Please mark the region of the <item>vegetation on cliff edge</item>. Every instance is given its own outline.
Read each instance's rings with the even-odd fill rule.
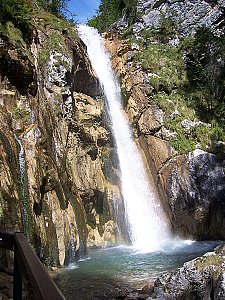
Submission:
[[[0,19],[1,27],[4,27],[7,22],[11,22],[17,28],[22,32],[24,40],[29,42],[33,26],[33,17],[37,12],[38,10],[47,11],[52,14],[56,15],[58,17],[63,18],[63,13],[67,7],[68,0],[54,0],[50,1],[46,0],[2,0],[0,3]]]
[[[112,24],[119,20],[122,16],[126,16],[126,17],[129,21],[129,23],[131,23],[135,20],[136,14],[137,0],[101,0],[101,2],[99,8],[95,17],[90,20],[89,19],[88,25],[89,25],[96,28],[101,32],[103,32],[107,30]]]
[[[180,38],[180,42],[176,47],[171,44],[177,32],[173,23],[166,22],[173,29],[163,26],[158,29],[150,30],[144,29],[142,32],[142,39],[135,40],[141,47],[135,58],[137,63],[141,62],[143,68],[148,75],[149,82],[153,89],[153,93],[150,100],[158,105],[164,112],[164,124],[169,131],[169,139],[171,143],[179,153],[186,153],[193,150],[197,147],[209,151],[217,153],[223,156],[225,136],[225,53],[224,45],[225,35],[217,35],[208,28],[203,27],[198,29],[194,36],[189,36],[184,38]]]

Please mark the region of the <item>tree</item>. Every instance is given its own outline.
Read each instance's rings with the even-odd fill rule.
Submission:
[[[225,35],[217,36],[208,28],[203,27],[197,30],[194,40],[189,50],[187,57],[187,73],[191,88],[194,90],[198,91],[197,97],[194,97],[195,105],[202,116],[208,121],[214,118],[220,118],[223,123],[225,110],[224,106],[225,98]]]
[[[109,28],[109,26],[118,20],[122,15],[126,15],[130,20],[136,13],[137,0],[101,0],[101,2],[98,11],[97,9],[97,14],[93,19],[89,20],[88,24],[96,28],[100,31],[104,31]]]
[[[36,1],[38,5],[43,8],[46,9],[54,14],[59,15],[63,13],[67,8],[69,0],[36,0],[35,3]]]

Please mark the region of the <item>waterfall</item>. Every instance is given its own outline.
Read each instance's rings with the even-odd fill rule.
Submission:
[[[89,27],[84,25],[79,25],[78,30],[80,37],[87,46],[87,50],[92,66],[98,77],[105,95],[110,116],[119,159],[121,174],[122,188],[128,232],[133,246],[144,251],[153,251],[160,250],[163,244],[170,239],[170,231],[166,216],[158,198],[149,182],[142,159],[137,146],[133,138],[131,130],[127,119],[123,111],[121,101],[121,91],[118,81],[114,75],[111,65],[110,58],[104,47],[104,41],[95,29]]]
[[[24,233],[27,238],[29,238],[29,205],[27,197],[28,197],[28,194],[26,182],[26,167],[25,154],[22,142],[15,134],[15,137],[18,143],[19,143],[20,149],[18,159],[19,160],[20,174],[21,193],[22,207],[22,213],[23,219]]]
[[[75,263],[76,255],[76,242],[74,238],[74,232],[73,225],[70,220],[69,216],[67,212],[65,212],[69,227],[70,231],[70,235],[69,252],[69,266],[70,266]]]

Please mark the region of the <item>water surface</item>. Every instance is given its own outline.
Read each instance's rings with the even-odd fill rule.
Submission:
[[[181,267],[183,263],[214,249],[220,242],[198,242],[184,241],[177,243],[173,243],[161,252],[146,253],[139,251],[132,247],[123,247],[123,246],[101,249],[90,250],[88,258],[80,261],[67,268],[60,271],[57,275],[56,281],[67,300],[110,300],[119,295],[124,295],[129,291],[134,289],[143,287],[147,283],[153,280],[164,272]]]

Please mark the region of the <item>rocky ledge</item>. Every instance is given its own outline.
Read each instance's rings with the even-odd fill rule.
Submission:
[[[225,299],[225,245],[219,246],[215,249],[215,252],[209,252],[201,257],[195,259],[184,264],[183,267],[171,273],[163,275],[155,280],[153,291],[151,295],[150,299],[219,299]]]
[[[220,300],[225,299],[225,245],[221,245],[216,248],[214,252],[209,252],[202,256],[188,262],[187,262],[180,268],[171,272],[166,273],[157,278],[154,282],[150,282],[140,290],[134,290],[126,295],[120,295],[114,299],[132,300],[143,299],[178,300],[205,299],[215,299]]]

